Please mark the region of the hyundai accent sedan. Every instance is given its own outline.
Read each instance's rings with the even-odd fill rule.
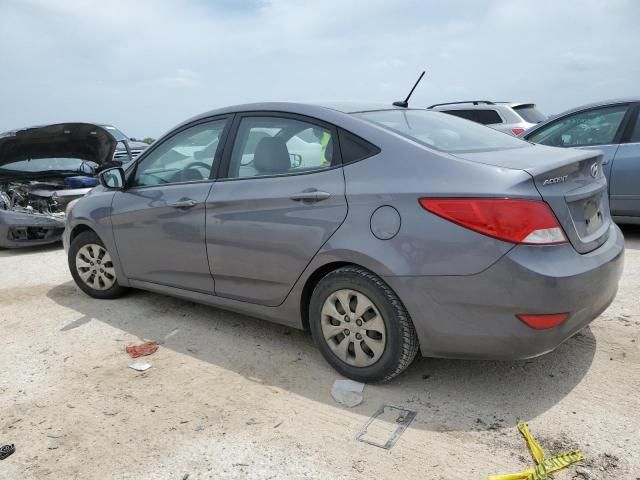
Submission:
[[[170,295],[247,314],[289,326],[309,329],[325,359],[344,376],[361,381],[387,381],[402,372],[420,351],[423,356],[495,359],[529,358],[550,351],[594,320],[614,300],[623,264],[623,236],[610,217],[600,153],[534,145],[457,117],[429,110],[370,105],[332,106],[286,103],[264,103],[221,108],[193,118],[176,127],[125,167],[103,171],[100,185],[68,207],[64,240],[70,271],[80,289],[99,300],[118,297],[131,287]]]

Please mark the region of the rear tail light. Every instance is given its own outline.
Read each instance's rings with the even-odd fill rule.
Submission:
[[[511,131],[514,136],[517,136],[521,134],[525,131],[525,129],[520,127],[515,127],[517,128],[512,128]]]
[[[561,313],[557,314],[520,314],[515,316],[528,326],[534,329],[547,329],[555,327],[566,321],[569,315],[568,313]]]
[[[566,243],[567,239],[557,219],[547,203],[538,200],[482,198],[420,198],[419,203],[426,210],[454,223],[482,234],[508,242],[520,244],[548,245]]]

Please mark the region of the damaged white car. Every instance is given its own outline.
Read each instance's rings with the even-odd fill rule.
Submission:
[[[9,248],[47,244],[59,241],[64,230],[65,208],[71,201],[84,195],[98,183],[96,176],[99,171],[122,164],[113,159],[118,142],[123,142],[127,151],[131,155],[126,138],[116,138],[112,132],[99,125],[82,123],[64,123],[16,130],[0,134],[0,247]]]

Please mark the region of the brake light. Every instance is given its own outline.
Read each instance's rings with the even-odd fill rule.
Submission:
[[[547,329],[555,327],[566,321],[569,315],[568,313],[561,313],[559,314],[524,314],[516,315],[516,317],[528,326],[534,329]]]
[[[515,127],[517,128],[512,128],[511,131],[514,136],[518,136],[519,135],[525,131],[525,129],[520,127]]]
[[[548,245],[566,243],[567,239],[557,219],[546,202],[535,200],[496,198],[420,198],[419,203],[426,210],[445,219],[482,234],[508,242],[523,244]]]

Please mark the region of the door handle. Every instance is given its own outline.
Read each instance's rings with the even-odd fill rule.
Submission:
[[[320,201],[325,200],[331,197],[330,193],[322,191],[312,190],[314,191],[306,191],[297,193],[290,196],[289,198],[294,201],[311,202],[316,202]]]
[[[198,202],[192,199],[184,199],[186,200],[181,200],[171,204],[168,206],[175,208],[190,208],[195,206]]]

